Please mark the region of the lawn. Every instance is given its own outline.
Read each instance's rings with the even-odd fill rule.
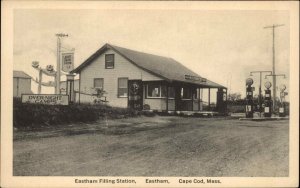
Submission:
[[[273,177],[288,176],[289,140],[289,124],[288,120],[278,121],[266,121],[262,122],[240,121],[235,119],[215,118],[190,118],[170,116],[157,116],[153,117],[143,117],[103,121],[89,124],[80,124],[64,125],[53,128],[46,128],[37,131],[14,130],[13,167],[14,176],[202,176]]]

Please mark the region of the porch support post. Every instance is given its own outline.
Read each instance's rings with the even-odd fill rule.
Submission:
[[[200,88],[197,88],[198,92],[197,90],[198,94],[198,111],[200,111]]]
[[[226,91],[226,93],[225,106],[225,113],[227,113],[227,87],[225,91]]]
[[[179,110],[180,96],[180,87],[177,83],[174,87],[175,87],[175,111],[178,111]]]
[[[79,105],[81,103],[80,99],[81,89],[81,71],[79,74],[79,88],[78,99]],[[76,100],[76,99],[75,98],[75,100]]]
[[[208,108],[210,111],[210,87],[208,90]]]
[[[193,107],[194,105],[194,87],[190,87],[191,89],[190,88],[192,95],[192,104],[191,107],[192,105],[191,111],[194,111]]]
[[[168,114],[168,107],[169,93],[169,85],[167,82],[166,87],[166,110]]]

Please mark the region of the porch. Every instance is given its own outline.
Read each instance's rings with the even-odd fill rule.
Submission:
[[[142,105],[144,110],[155,110],[161,112],[205,112],[211,112],[213,111],[221,113],[226,113],[227,88],[214,87],[202,85],[183,82],[151,81],[143,81],[142,84],[143,91],[141,92],[143,96]],[[211,103],[212,90],[216,90],[215,96],[216,98],[215,103]],[[206,98],[207,101],[202,100]],[[215,114],[210,113],[211,116]],[[205,92],[208,95],[204,95]]]

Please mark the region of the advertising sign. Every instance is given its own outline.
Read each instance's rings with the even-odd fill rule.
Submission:
[[[22,103],[31,103],[36,104],[53,105],[67,105],[69,104],[68,95],[49,94],[23,94],[22,97]]]
[[[65,72],[69,72],[73,70],[74,68],[74,53],[72,52],[68,52],[70,53],[62,53],[62,70]]]

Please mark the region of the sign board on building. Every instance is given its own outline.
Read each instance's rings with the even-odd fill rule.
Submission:
[[[188,80],[195,81],[206,82],[207,81],[206,78],[196,77],[198,76],[185,75],[185,79]]]
[[[65,72],[69,72],[73,70],[74,68],[74,54],[73,52],[69,52],[67,53],[62,53],[62,70]]]
[[[49,94],[23,94],[22,97],[22,103],[31,103],[36,104],[53,105],[68,105],[69,103],[68,95]]]

